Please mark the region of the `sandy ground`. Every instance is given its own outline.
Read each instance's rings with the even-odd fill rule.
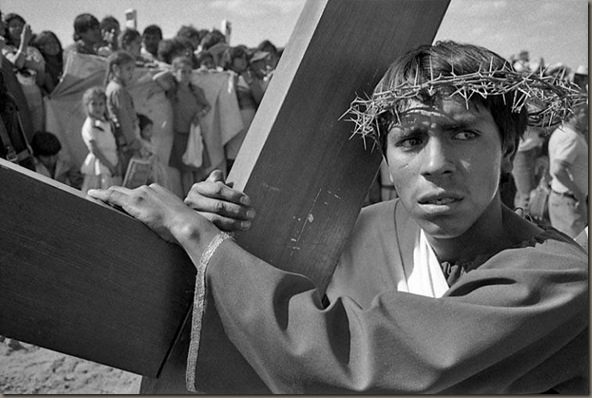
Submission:
[[[138,394],[141,376],[56,352],[23,343],[23,348],[18,350],[12,350],[6,342],[0,342],[0,394]]]

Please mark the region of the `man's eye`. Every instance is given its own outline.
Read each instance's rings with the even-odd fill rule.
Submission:
[[[475,132],[471,131],[460,131],[454,134],[454,138],[460,140],[469,140],[474,138],[478,136],[479,135]]]
[[[409,149],[413,148],[419,145],[421,145],[422,142],[421,138],[417,137],[411,137],[407,138],[404,138],[397,141],[395,145],[402,148]]]

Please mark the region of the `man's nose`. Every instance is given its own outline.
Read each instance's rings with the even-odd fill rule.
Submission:
[[[456,169],[455,163],[453,157],[454,149],[445,140],[438,138],[430,138],[422,150],[421,167],[421,174],[427,177],[429,176],[433,177],[453,173]]]

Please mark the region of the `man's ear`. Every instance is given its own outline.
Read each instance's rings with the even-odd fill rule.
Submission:
[[[513,162],[517,151],[518,145],[518,139],[510,142],[505,142],[502,149],[502,155],[501,170],[502,174],[505,173],[511,173],[513,166]]]

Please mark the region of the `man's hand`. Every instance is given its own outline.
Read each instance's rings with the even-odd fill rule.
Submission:
[[[255,217],[255,213],[254,209],[250,207],[251,202],[249,197],[240,191],[235,190],[224,182],[223,173],[219,170],[214,170],[205,181],[194,184],[185,199],[185,204],[196,210],[211,221],[219,228],[224,231],[229,232],[244,230],[248,230],[251,226],[251,220]]]
[[[181,240],[189,236],[195,238],[195,232],[211,232],[216,233],[217,229],[203,217],[184,204],[176,195],[155,183],[148,186],[143,186],[132,190],[123,187],[115,186],[105,190],[98,190],[92,189],[88,191],[88,195],[116,207],[120,207],[126,212],[144,223],[164,239],[170,242],[181,244]]]

